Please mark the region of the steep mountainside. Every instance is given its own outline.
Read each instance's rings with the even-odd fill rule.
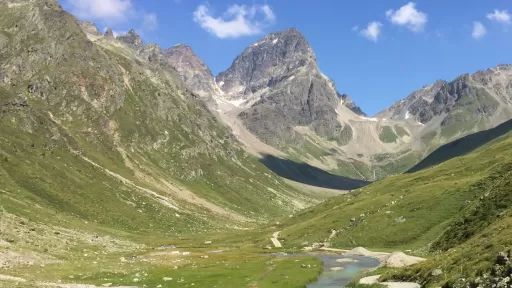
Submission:
[[[45,224],[50,232],[53,227],[79,229],[84,227],[105,233],[127,233],[161,235],[239,227],[285,215],[321,200],[296,190],[267,169],[255,158],[245,153],[232,135],[185,86],[174,69],[166,65],[165,56],[155,44],[144,45],[134,30],[117,38],[100,36],[89,24],[85,25],[63,10],[55,0],[39,1],[4,1],[0,2],[0,158],[0,187],[1,219],[15,219],[6,227],[4,221],[0,225],[2,237],[37,250],[45,247],[22,242],[23,236],[17,232],[16,223]],[[51,236],[66,241],[67,236]]]

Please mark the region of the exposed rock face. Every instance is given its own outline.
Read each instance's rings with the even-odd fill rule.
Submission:
[[[112,28],[107,28],[107,29],[104,34],[105,37],[110,38],[114,38],[114,34]]]
[[[189,88],[197,94],[204,100],[211,100],[213,95],[220,93],[220,91],[217,86],[210,70],[197,55],[193,52],[192,48],[186,45],[180,44],[163,51],[167,62],[179,73],[182,79]]]
[[[117,39],[125,43],[134,47],[135,48],[141,48],[143,44],[143,42],[140,36],[136,33],[134,29],[131,29],[127,34],[123,35],[117,37]]]
[[[338,95],[338,97],[342,100],[342,104],[356,114],[362,116],[367,116],[366,113],[364,113],[360,107],[355,104],[347,94],[342,94],[344,95]]]
[[[437,80],[434,84],[426,86],[419,90],[415,91],[403,100],[399,101],[395,103],[389,108],[379,113],[377,116],[378,117],[389,119],[397,119],[402,120],[409,119],[411,116],[409,109],[416,111],[420,110],[430,105],[433,100],[435,96],[440,90],[448,82],[441,80]]]
[[[299,69],[309,65],[316,66],[315,57],[313,52],[309,44],[303,35],[293,28],[285,31],[270,34],[246,49],[234,61],[231,67],[217,76],[217,82],[222,84],[222,89],[226,94],[231,94],[233,98],[247,97],[254,93],[267,87],[272,86],[283,80],[283,77],[291,75]]]
[[[230,68],[217,76],[216,80],[228,100],[246,101],[243,106],[250,107],[240,115],[249,129],[265,142],[275,145],[279,145],[280,141],[287,142],[298,140],[292,128],[299,126],[308,126],[319,135],[332,140],[341,140],[343,127],[337,120],[336,108],[340,101],[332,81],[320,72],[313,51],[304,36],[294,28],[280,32],[272,33],[245,49],[241,55],[237,57]]]
[[[78,22],[83,31],[88,34],[97,35],[101,35],[97,27],[93,22],[87,21],[82,21],[78,20]]]

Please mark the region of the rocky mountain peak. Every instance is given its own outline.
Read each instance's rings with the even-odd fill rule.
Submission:
[[[194,54],[193,50],[190,46],[180,43],[166,50],[169,54],[184,53]]]
[[[211,96],[220,92],[216,85],[211,72],[201,59],[195,54],[191,47],[183,44],[179,44],[162,51],[168,64],[172,66],[180,75],[182,79],[188,87],[202,98],[209,101],[213,98]]]
[[[107,29],[104,34],[104,36],[110,38],[114,38],[114,34],[112,28],[107,28]]]
[[[97,27],[93,22],[87,21],[82,21],[78,20],[78,23],[82,30],[87,34],[97,35],[101,35]]]
[[[309,65],[316,69],[316,63],[314,53],[305,37],[297,30],[297,29],[294,28],[269,34],[244,50],[235,60],[229,69],[221,73],[217,77],[217,81],[224,92],[232,95],[232,99],[250,95],[269,86],[271,86],[296,72],[296,70]]]
[[[143,42],[139,34],[133,29],[131,29],[127,34],[123,35],[117,37],[117,39],[129,45],[131,45],[137,48],[141,48],[143,44]]]

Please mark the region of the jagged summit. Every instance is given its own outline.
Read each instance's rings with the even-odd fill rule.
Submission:
[[[137,48],[141,48],[143,46],[143,42],[139,34],[133,29],[131,29],[127,34],[123,35],[117,37],[117,39],[129,45],[131,45]]]
[[[212,96],[218,94],[219,90],[216,85],[214,79],[210,70],[194,52],[190,46],[183,44],[179,44],[162,51],[167,61],[180,75],[182,79],[188,87],[202,98],[212,104]]]
[[[79,25],[85,33],[91,34],[94,35],[101,35],[95,23],[88,21],[82,21],[78,20],[78,23]]]
[[[109,29],[108,27],[104,34],[104,36],[109,38],[113,38],[115,37],[113,32],[112,28],[109,27]]]
[[[235,59],[230,68],[216,76],[217,83],[222,83],[221,88],[225,93],[232,94],[234,98],[244,95],[250,95],[278,81],[282,80],[282,76],[290,75],[296,70],[309,64],[316,66],[315,57],[313,52],[308,42],[302,34],[296,29],[292,28],[287,30],[271,33],[247,48]]]

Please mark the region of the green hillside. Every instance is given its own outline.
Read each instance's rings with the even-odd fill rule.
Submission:
[[[442,246],[433,241],[443,241],[440,237],[470,204],[487,194],[498,177],[506,179],[507,168],[512,162],[512,139],[508,138],[502,141],[486,146],[478,151],[443,163],[435,167],[412,174],[393,176],[357,190],[353,193],[328,199],[321,204],[301,212],[283,224],[282,236],[290,247],[299,247],[302,242],[322,242],[330,236],[333,229],[337,231],[336,237],[330,239],[331,247],[347,248],[361,246],[379,249],[420,249],[426,252],[432,244]],[[452,239],[455,235],[473,233],[482,229],[462,231],[462,225],[455,225],[454,232],[446,237]],[[505,182],[505,187],[510,188]]]

